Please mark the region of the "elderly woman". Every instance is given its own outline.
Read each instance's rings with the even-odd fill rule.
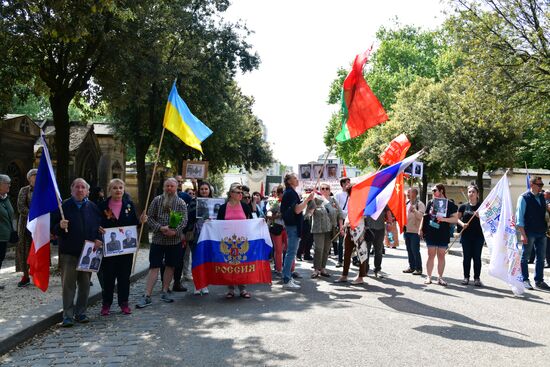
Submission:
[[[330,277],[325,268],[329,256],[332,238],[334,237],[333,229],[338,227],[340,236],[344,236],[343,221],[343,212],[334,198],[330,196],[330,186],[323,182],[320,187],[321,196],[317,195],[314,200],[310,201],[307,207],[308,213],[312,218],[312,223],[311,232],[313,236],[315,246],[314,251],[314,270],[311,277],[316,278],[320,276]]]
[[[127,254],[118,256],[104,257],[102,261],[101,268],[103,282],[101,316],[108,316],[110,313],[110,308],[113,301],[115,282],[117,283],[117,298],[118,304],[123,314],[131,314],[131,310],[128,303],[129,296],[130,278],[133,260],[133,254]],[[98,204],[98,208],[101,213],[101,226],[104,230],[108,228],[113,228],[138,225],[139,221],[135,207],[132,201],[124,198],[125,184],[122,180],[116,178],[111,180],[108,186],[108,193],[109,197],[104,201]]]
[[[16,272],[23,272],[23,276],[16,286],[21,287],[25,287],[30,284],[29,267],[27,261],[32,241],[31,233],[26,228],[29,211],[37,173],[38,169],[31,169],[27,174],[28,185],[21,188],[18,197],[17,206],[19,214],[18,228],[19,242],[16,248]]]
[[[0,269],[4,260],[8,241],[10,241],[11,233],[13,229],[12,219],[14,215],[14,211],[9,199],[8,194],[11,183],[10,177],[6,175],[0,174]],[[0,284],[0,290],[4,288],[4,286]]]
[[[243,189],[242,185],[238,183],[232,183],[229,190],[227,202],[220,207],[217,218],[219,220],[239,220],[252,219],[251,211],[249,206],[242,203]],[[251,298],[251,294],[246,289],[246,285],[238,285],[241,298]],[[234,285],[230,285],[228,288],[228,292],[225,297],[228,299],[234,298]]]

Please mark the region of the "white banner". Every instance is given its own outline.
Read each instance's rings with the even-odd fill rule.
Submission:
[[[518,247],[518,241],[516,233],[515,222],[510,193],[507,175],[505,174],[490,193],[481,205],[479,211],[480,221],[484,236],[490,251],[490,255],[489,274],[508,283],[515,295],[520,295],[524,293],[523,279],[521,269],[521,254]]]

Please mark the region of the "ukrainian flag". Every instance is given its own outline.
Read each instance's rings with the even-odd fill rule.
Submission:
[[[212,131],[196,117],[191,112],[186,104],[179,95],[176,86],[175,81],[170,93],[165,111],[163,126],[182,140],[185,144],[202,152],[201,142],[211,135]]]

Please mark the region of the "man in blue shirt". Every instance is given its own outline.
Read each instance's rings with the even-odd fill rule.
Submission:
[[[534,247],[536,254],[535,277],[534,277],[536,288],[544,290],[550,290],[550,288],[544,281],[544,263],[546,248],[546,231],[547,227],[545,219],[546,207],[545,201],[541,193],[543,186],[542,178],[538,176],[530,178],[530,190],[524,193],[518,198],[516,215],[517,221],[516,226],[521,236],[522,246],[521,267],[525,289],[533,289],[529,279],[528,262],[531,252]]]

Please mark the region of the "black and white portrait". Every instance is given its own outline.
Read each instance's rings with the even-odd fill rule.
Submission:
[[[94,242],[86,240],[78,263],[77,270],[81,271],[92,272],[96,272],[99,270],[101,262],[103,256],[103,252],[101,247],[94,251]]]
[[[105,228],[106,232],[104,236],[105,237],[104,256],[108,257],[113,256],[135,253],[137,249],[137,240],[138,236],[137,231],[137,226],[126,226],[124,227],[119,227]]]

